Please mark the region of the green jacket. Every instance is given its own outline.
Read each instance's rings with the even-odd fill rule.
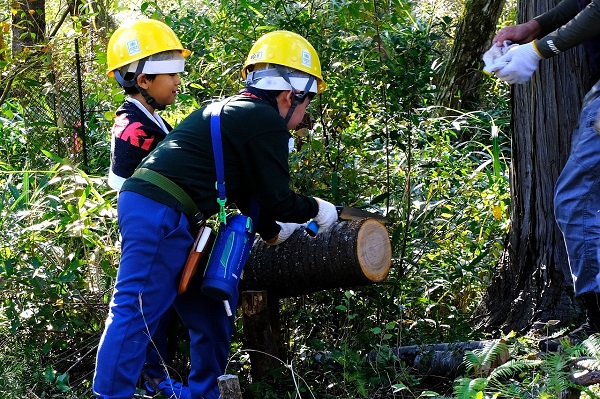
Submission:
[[[316,216],[319,209],[315,199],[291,191],[288,158],[288,142],[290,134],[283,119],[274,105],[255,96],[239,94],[229,99],[221,114],[221,125],[224,159],[225,181],[228,203],[234,203],[244,214],[249,215],[250,199],[254,198],[260,206],[259,221],[256,230],[266,240],[276,236],[281,228],[274,221],[303,223]],[[204,107],[189,114],[142,162],[139,167],[153,170],[172,180],[188,193],[206,218],[218,213],[217,192],[215,186],[216,174],[210,129],[210,115]],[[125,181],[121,191],[133,191],[162,203],[182,209],[180,204],[172,196],[156,186],[143,180],[133,177]]]

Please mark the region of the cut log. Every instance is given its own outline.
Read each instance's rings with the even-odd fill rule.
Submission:
[[[241,285],[241,290],[265,290],[275,297],[286,298],[334,288],[349,288],[383,281],[387,277],[391,264],[391,244],[387,230],[383,224],[373,219],[365,219],[356,221],[343,221],[335,223],[327,232],[311,237],[300,229],[283,243],[277,246],[270,246],[260,239],[255,240],[252,252],[244,270],[244,275]]]

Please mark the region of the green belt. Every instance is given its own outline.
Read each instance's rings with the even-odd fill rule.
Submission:
[[[186,213],[193,218],[199,214],[199,209],[189,195],[178,185],[168,178],[155,171],[145,168],[136,169],[132,177],[138,178],[149,182],[155,185],[171,195],[182,204]]]

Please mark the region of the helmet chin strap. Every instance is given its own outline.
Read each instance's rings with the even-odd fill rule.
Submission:
[[[114,75],[118,83],[123,87],[135,87],[141,94],[149,105],[156,110],[162,110],[166,109],[166,105],[161,104],[156,101],[147,91],[139,86],[137,82],[137,77],[142,73],[146,60],[147,59],[140,59],[132,80],[125,80],[118,69],[114,71]]]
[[[276,69],[282,78],[290,85],[293,96],[292,103],[290,108],[285,118],[285,123],[287,124],[291,118],[297,106],[304,101],[305,97],[308,95],[309,91],[315,79],[311,74],[304,89],[300,94],[296,93],[296,89],[291,83],[289,79],[287,71],[282,66],[276,65]]]
[[[159,103],[144,89],[140,87],[136,84],[136,87],[141,94],[149,105],[156,110],[162,110],[166,109],[166,105],[163,105]]]
[[[118,69],[114,71],[115,78],[119,84],[123,87],[137,87],[137,77],[142,73],[146,60],[147,59],[141,59],[139,61],[133,78],[129,80],[125,80]]]

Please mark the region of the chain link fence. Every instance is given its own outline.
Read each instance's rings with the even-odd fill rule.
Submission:
[[[26,141],[28,168],[43,168],[53,163],[41,150],[47,151],[62,158],[67,158],[74,164],[86,170],[97,170],[108,164],[109,143],[107,122],[103,117],[104,113],[113,108],[110,90],[101,90],[102,85],[110,87],[103,73],[99,72],[95,48],[102,44],[102,38],[92,32],[85,36],[56,40],[53,45],[31,56],[12,81],[9,98],[20,105],[24,124],[27,130]]]

